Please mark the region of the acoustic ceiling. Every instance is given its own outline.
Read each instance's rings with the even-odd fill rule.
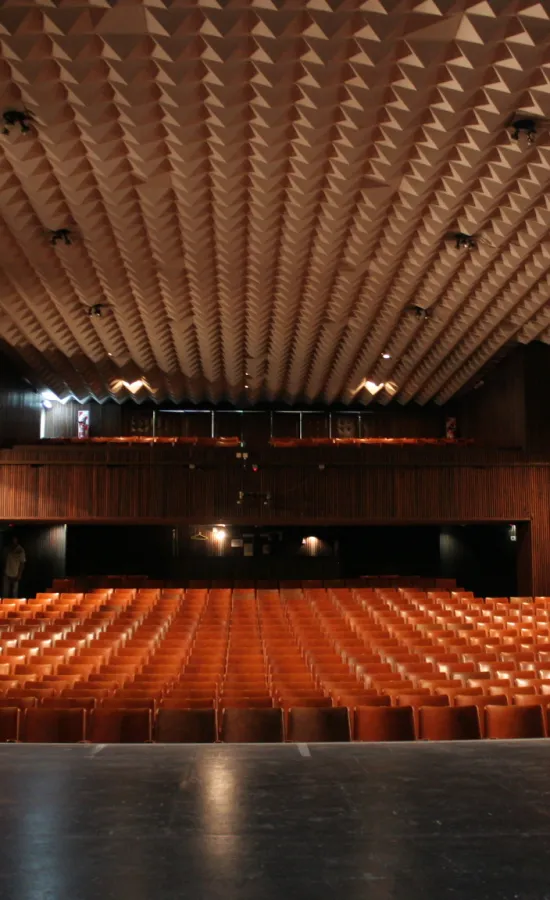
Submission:
[[[62,397],[251,402],[273,400],[321,402],[354,401],[446,402],[510,341],[550,340],[550,197],[550,0],[139,0],[2,0],[0,11],[0,108],[7,133],[0,135],[0,336],[35,374],[36,382]]]

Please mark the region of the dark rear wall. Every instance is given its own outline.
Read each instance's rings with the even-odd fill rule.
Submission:
[[[69,526],[67,530],[67,575],[145,575],[152,578],[171,580],[286,580],[354,578],[364,575],[390,575],[455,578],[462,587],[480,596],[517,594],[517,542],[511,541],[510,525],[433,526],[387,526],[320,528],[313,525],[296,528],[265,528],[227,527],[225,541],[219,543],[212,537],[212,525],[193,528],[160,526]],[[242,541],[242,545],[231,547],[231,539]],[[305,536],[313,536],[316,540],[302,543]],[[202,534],[207,540],[193,539]]]

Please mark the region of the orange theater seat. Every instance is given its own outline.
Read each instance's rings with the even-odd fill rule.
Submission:
[[[537,738],[545,737],[546,730],[542,706],[495,706],[487,705],[485,709],[485,733],[487,738],[507,740],[514,739]]]
[[[214,709],[175,709],[162,707],[158,713],[155,726],[154,738],[157,743],[214,743],[217,738],[217,731],[216,714]]]
[[[479,739],[481,735],[478,712],[476,706],[434,707],[425,706],[419,709],[418,728],[418,736],[422,740],[442,741]]]
[[[15,707],[0,707],[0,743],[15,742],[19,741],[20,727],[20,721],[21,713],[19,708]]]
[[[78,743],[83,741],[85,737],[86,721],[86,710],[77,708],[67,709],[59,709],[35,708],[28,710],[25,717],[24,732],[24,741],[31,743]]]
[[[357,707],[354,716],[354,739],[358,741],[374,742],[379,741],[415,741],[415,731],[413,707]]]
[[[104,709],[100,708],[93,711],[90,716],[87,738],[91,743],[146,743],[152,740],[152,718],[151,711],[147,709]]]
[[[92,697],[78,697],[74,698],[60,697],[55,697],[51,698],[43,698],[40,703],[41,708],[48,709],[83,709],[88,712],[94,709],[96,705],[96,700]]]
[[[221,741],[228,743],[278,743],[284,741],[283,712],[279,709],[255,709],[225,708],[222,713],[221,732]]]
[[[288,717],[288,729],[287,740],[295,742],[349,742],[351,738],[349,711],[347,707],[325,708],[310,708],[294,707],[289,710]]]

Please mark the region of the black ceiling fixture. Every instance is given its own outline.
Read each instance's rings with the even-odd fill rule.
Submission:
[[[527,140],[529,144],[534,143],[537,135],[537,123],[533,118],[525,117],[518,117],[513,120],[511,124],[511,129],[510,137],[514,140],[518,141],[523,133],[527,136]]]
[[[19,127],[21,133],[26,134],[31,131],[31,115],[27,110],[7,109],[2,114],[2,121],[3,125],[2,132],[4,135],[8,135],[12,128]]]
[[[54,246],[61,242],[68,246],[72,246],[74,234],[69,228],[60,228],[49,231],[49,237],[50,243]]]
[[[107,304],[101,303],[96,303],[87,308],[87,313],[88,317],[93,318],[102,318],[104,314],[104,310],[109,308]]]
[[[452,232],[449,236],[455,243],[456,249],[460,250],[465,249],[469,251],[475,250],[477,247],[477,241],[475,236],[464,232]]]
[[[427,320],[431,318],[432,314],[430,309],[423,307],[417,304],[412,304],[406,308],[407,310],[415,315],[415,317],[421,320]]]

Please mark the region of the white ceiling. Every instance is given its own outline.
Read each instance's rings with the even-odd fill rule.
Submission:
[[[337,401],[371,400],[363,381],[389,385],[376,399],[444,403],[509,341],[550,340],[550,195],[550,125],[540,122],[534,144],[512,140],[508,126],[516,111],[539,120],[550,116],[550,0],[139,0],[2,0],[0,11],[0,112],[13,107],[33,114],[31,133],[0,136],[0,338],[14,348],[43,384],[61,396],[127,399],[132,384],[137,399]],[[444,236],[455,230],[481,236],[476,250],[459,250]],[[72,246],[50,244],[46,230],[67,227],[74,233]],[[407,308],[414,303],[431,310],[430,319],[419,319]],[[105,303],[101,318],[89,318],[86,307]]]

